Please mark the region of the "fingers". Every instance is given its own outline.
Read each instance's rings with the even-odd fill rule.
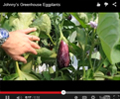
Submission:
[[[37,53],[35,49],[30,45],[30,46],[25,49],[24,53],[30,52],[31,53],[37,55]]]
[[[31,47],[31,50],[30,48],[29,52],[34,54],[37,55],[37,53],[35,49]]]
[[[39,41],[41,39],[39,37],[32,35],[26,35],[30,40],[35,41]]]
[[[37,30],[36,28],[27,28],[29,29],[19,30],[19,31],[24,33],[27,34],[31,32],[33,32]]]
[[[14,56],[13,59],[14,60],[23,62],[25,65],[27,62],[27,61],[24,57],[20,56]]]
[[[36,49],[40,49],[40,46],[34,42],[31,42],[31,46]]]
[[[35,49],[39,49],[41,47],[39,45],[34,42],[30,42],[32,43],[25,49],[27,50],[22,53],[24,53],[29,52],[33,54],[37,55],[37,53]],[[20,55],[12,56],[10,55],[13,59],[14,60],[23,62],[25,65],[27,62],[27,61],[22,55],[21,57],[21,53]]]

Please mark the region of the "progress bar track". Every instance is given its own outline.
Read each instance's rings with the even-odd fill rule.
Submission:
[[[66,94],[120,94],[120,91],[116,92],[111,92],[113,91],[108,92],[104,91],[90,91],[92,92],[88,91],[83,92],[71,91],[66,91]]]
[[[120,91],[68,91],[62,90],[61,93],[62,95],[69,94],[120,94]]]

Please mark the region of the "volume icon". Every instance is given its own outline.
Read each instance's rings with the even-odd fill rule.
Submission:
[[[17,96],[16,99],[22,99],[22,96]]]

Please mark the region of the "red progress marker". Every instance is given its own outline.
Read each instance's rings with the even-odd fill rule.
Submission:
[[[0,94],[61,94],[61,91],[0,91]]]

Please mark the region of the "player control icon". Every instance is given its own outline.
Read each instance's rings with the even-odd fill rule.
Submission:
[[[109,5],[109,3],[108,2],[104,2],[105,7]]]
[[[112,5],[116,7],[117,7],[117,2],[114,2]]]
[[[65,95],[66,93],[65,89],[64,91],[63,89],[61,92],[62,95]]]
[[[98,1],[96,6],[98,7],[102,6],[101,5]]]

